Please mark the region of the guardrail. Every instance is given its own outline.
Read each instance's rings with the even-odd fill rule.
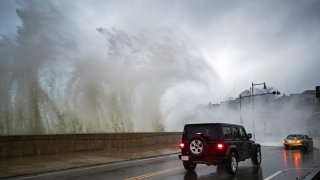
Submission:
[[[8,136],[0,136],[0,158],[17,157],[26,156],[45,155],[49,155],[63,153],[70,153],[83,151],[102,150],[108,151],[113,148],[117,148],[121,150],[121,148],[139,147],[148,146],[153,146],[157,145],[162,146],[168,144],[177,144],[180,142],[182,134],[181,132],[151,132],[147,133],[116,133],[94,134],[73,134],[51,135],[30,135]]]

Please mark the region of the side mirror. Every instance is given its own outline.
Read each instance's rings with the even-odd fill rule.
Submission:
[[[309,138],[311,140],[314,138]]]
[[[248,139],[252,138],[252,134],[250,133],[247,134],[247,139]]]

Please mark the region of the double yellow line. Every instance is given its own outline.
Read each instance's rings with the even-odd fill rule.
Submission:
[[[167,169],[160,171],[155,172],[147,174],[134,177],[126,179],[124,180],[138,180],[142,179],[156,176],[169,173],[182,169],[184,168],[180,167],[175,167],[173,168]]]

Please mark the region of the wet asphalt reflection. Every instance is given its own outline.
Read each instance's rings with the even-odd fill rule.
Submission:
[[[215,166],[198,165],[195,171],[187,171],[183,168],[182,163],[178,158],[177,154],[158,157],[152,159],[142,160],[120,164],[111,168],[107,166],[103,169],[97,170],[94,168],[84,169],[71,173],[60,173],[59,176],[50,175],[50,177],[45,177],[45,179],[78,179],[82,180],[93,179],[122,179],[133,180],[144,179],[179,180],[183,179],[188,180],[195,180],[199,179],[203,180],[210,179],[236,180],[241,179],[249,180],[264,179],[271,179],[275,180],[279,179],[283,180],[302,179],[309,175],[315,168],[320,167],[320,154],[319,150],[304,152],[298,149],[290,150],[285,150],[281,147],[262,147],[262,161],[261,166],[254,166],[250,159],[240,162],[237,174],[234,176],[227,174],[223,168]]]

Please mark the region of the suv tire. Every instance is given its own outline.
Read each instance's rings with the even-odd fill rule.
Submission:
[[[303,146],[303,151],[306,152],[307,152],[309,148],[307,144]]]
[[[183,165],[186,170],[191,171],[192,171],[196,168],[197,164],[189,161],[183,161]]]
[[[189,142],[189,151],[192,157],[202,157],[206,152],[208,148],[206,140],[202,137],[194,137],[196,138],[192,138]]]
[[[256,165],[260,165],[261,163],[261,150],[258,146],[256,150],[256,151],[252,158],[251,159],[253,164]]]
[[[226,165],[226,172],[232,175],[236,174],[236,173],[238,169],[238,161],[236,153],[232,151],[230,155],[229,159]]]

